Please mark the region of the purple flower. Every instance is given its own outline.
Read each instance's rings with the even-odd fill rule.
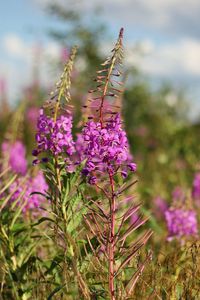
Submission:
[[[11,198],[12,202],[13,201],[17,200],[20,196],[21,192],[22,193],[21,197],[18,203],[18,205],[23,205],[24,202],[26,202],[25,206],[24,206],[23,210],[24,214],[26,211],[33,210],[39,207],[44,200],[45,199],[42,195],[38,194],[34,194],[32,195],[30,194],[34,192],[45,193],[46,190],[47,192],[48,186],[43,175],[41,171],[34,177],[28,177],[28,178],[24,183],[24,178],[22,177],[18,178],[10,187],[9,189],[10,193],[14,193]]]
[[[130,163],[127,165],[131,172],[132,170],[133,172],[136,171],[137,167],[138,166],[134,163]]]
[[[66,62],[69,58],[69,56],[70,54],[68,49],[66,48],[62,48],[61,51],[61,62],[66,63]]]
[[[55,121],[51,118],[45,115],[41,108],[40,114],[37,125],[37,131],[36,135],[37,149],[33,150],[33,155],[36,156],[41,153],[50,152],[54,155],[65,154],[71,156],[75,151],[73,139],[71,131],[72,129],[72,116],[61,116]]]
[[[26,155],[26,151],[25,147],[21,141],[17,141],[13,144],[11,144],[7,142],[3,142],[2,147],[2,153],[5,159],[8,159],[9,166],[11,167],[12,171],[13,171],[24,176],[27,170],[27,161],[25,157]]]
[[[85,150],[84,143],[84,139],[82,134],[78,133],[77,136],[75,146],[78,157],[80,159],[81,156],[83,151]]]
[[[95,176],[91,176],[91,178],[90,176],[88,180],[89,184],[94,185],[97,183],[97,178]]]
[[[194,178],[193,182],[192,197],[196,200],[200,200],[200,173],[197,173]]]
[[[36,107],[29,107],[26,113],[26,117],[28,122],[33,126],[35,127],[37,123],[37,121],[39,114],[39,109]]]
[[[196,213],[194,210],[190,210],[170,208],[165,213],[165,217],[167,224],[169,235],[168,234],[168,239],[169,241],[173,239],[174,238],[178,238],[180,239],[184,237],[195,236],[198,234],[197,219]]]
[[[166,210],[167,210],[168,206],[166,202],[162,197],[158,196],[154,199],[155,211],[155,213],[157,217],[160,217],[164,215]]]
[[[131,162],[131,156],[129,152],[129,147],[127,137],[125,132],[122,128],[121,120],[119,114],[112,117],[105,125],[102,129],[100,122],[88,121],[82,131],[82,134],[78,136],[76,144],[76,148],[79,152],[80,160],[82,161],[87,159],[86,165],[83,172],[84,174],[89,176],[91,182],[91,178],[96,177],[96,173],[99,172],[103,173],[108,172],[112,175],[120,169],[122,176],[125,176],[128,170],[132,171],[136,171],[136,164]]]
[[[173,190],[172,195],[173,201],[184,201],[185,197],[185,194],[183,189],[179,186],[178,186]]]

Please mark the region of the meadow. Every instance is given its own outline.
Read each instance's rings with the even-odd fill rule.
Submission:
[[[187,116],[188,103],[181,94],[177,94],[177,101],[172,107],[167,100],[174,91],[168,86],[163,86],[158,92],[153,92],[150,87],[134,69],[130,73],[130,78],[135,78],[129,86],[124,85],[126,75],[124,69],[123,29],[121,29],[115,45],[107,58],[98,63],[94,80],[91,66],[91,76],[85,71],[80,71],[76,59],[79,49],[72,47],[69,54],[58,63],[63,72],[50,93],[35,82],[24,91],[20,100],[14,109],[10,107],[3,92],[1,99],[0,124],[1,135],[0,182],[0,300],[85,299],[109,299],[113,300],[132,299],[144,300],[149,299],[185,299],[192,300],[200,299],[200,252],[199,229],[200,194],[200,123],[191,121]]]

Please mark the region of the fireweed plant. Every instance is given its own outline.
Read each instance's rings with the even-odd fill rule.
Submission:
[[[31,222],[43,212],[39,209],[42,205],[46,206],[45,198],[41,195],[48,189],[43,173],[36,168],[33,171],[28,168],[27,152],[23,140],[22,127],[24,112],[24,103],[22,103],[10,119],[9,125],[5,134],[4,140],[1,146],[0,171],[0,299],[29,299],[32,289],[34,280],[33,269],[35,272],[38,259],[39,244],[41,244],[41,238],[37,237],[37,228],[31,226]]]
[[[26,157],[26,151],[25,147],[21,141],[16,141],[12,144],[6,141],[2,143],[2,155],[5,160],[7,160],[7,163],[10,167],[12,171],[22,175],[25,175],[27,171],[27,161],[25,155]]]
[[[6,133],[5,138],[1,146],[1,154],[2,158],[0,161],[0,170],[2,173],[2,182],[8,179],[7,176],[11,173],[15,179],[10,181],[6,189],[4,186],[5,193],[9,193],[7,205],[12,204],[12,202],[16,203],[19,208],[21,206],[23,214],[37,214],[39,206],[41,205],[44,199],[39,193],[44,193],[48,188],[43,173],[37,169],[29,171],[28,167],[28,163],[26,149],[22,139],[22,135],[23,119],[25,107],[25,103],[22,102],[18,109],[12,118],[9,126]],[[38,194],[32,195],[36,190]],[[15,129],[16,130],[12,130],[13,124]]]
[[[198,238],[198,226],[197,211],[199,203],[198,204],[199,194],[199,183],[200,185],[199,176],[198,172],[194,177],[192,188],[188,195],[185,190],[180,186],[175,187],[172,193],[172,203],[170,207],[165,209],[164,213],[167,225],[168,231],[168,236],[167,240],[171,242],[174,238],[178,240],[183,244],[189,239],[194,238]]]
[[[38,222],[49,221],[51,230],[55,233],[51,236],[59,249],[59,263],[63,263],[60,273],[62,284],[51,292],[51,296],[57,293],[70,293],[79,299],[121,299],[127,299],[132,294],[136,283],[144,269],[146,263],[151,257],[150,252],[142,262],[139,258],[140,250],[146,243],[153,232],[149,231],[139,237],[135,237],[135,231],[143,225],[148,219],[143,220],[139,214],[140,204],[135,203],[132,196],[127,195],[128,189],[134,185],[136,180],[129,182],[130,173],[136,172],[136,165],[130,153],[126,133],[123,128],[123,123],[116,100],[120,97],[123,90],[123,84],[120,80],[123,51],[122,41],[123,37],[123,29],[121,29],[119,37],[110,57],[102,64],[103,68],[97,72],[96,87],[88,92],[90,96],[83,108],[90,113],[75,143],[72,134],[72,108],[69,104],[70,96],[71,75],[76,49],[73,48],[60,80],[57,84],[56,90],[51,95],[51,100],[46,102],[41,110],[37,125],[36,141],[38,146],[32,151],[35,158],[33,164],[42,163],[50,189],[47,197],[51,203],[50,219],[44,217]],[[128,202],[130,207],[123,209],[121,203]]]
[[[102,192],[102,199],[98,201],[93,201],[88,213],[84,218],[87,225],[93,236],[96,236],[99,244],[95,250],[91,244],[91,248],[98,262],[105,271],[106,264],[108,276],[108,287],[110,299],[121,299],[131,293],[138,278],[144,267],[144,263],[137,267],[137,271],[127,279],[126,275],[126,267],[130,268],[131,262],[138,253],[138,251],[146,242],[151,235],[150,231],[144,234],[138,241],[130,242],[127,241],[130,235],[139,227],[146,222],[139,217],[125,229],[124,228],[127,221],[139,210],[139,206],[134,203],[124,212],[119,209],[120,202],[125,200],[122,194],[136,182],[126,184],[124,180],[130,172],[136,171],[136,165],[132,160],[125,131],[123,130],[121,117],[118,112],[120,107],[116,106],[116,100],[122,92],[123,84],[120,80],[123,51],[122,41],[123,37],[123,29],[121,29],[117,43],[112,51],[112,55],[102,64],[103,68],[97,72],[97,77],[95,80],[97,83],[96,89],[90,90],[91,96],[89,100],[91,113],[82,131],[83,148],[82,149],[82,159],[86,159],[86,164],[82,171],[90,184],[95,186],[97,193]],[[103,254],[99,258],[99,252]]]
[[[193,182],[192,195],[193,200],[194,198],[195,203],[199,208],[200,206],[200,174],[199,172],[195,174]]]
[[[59,81],[56,86],[56,90],[51,93],[51,100],[46,102],[40,112],[37,124],[37,129],[36,138],[37,146],[33,151],[34,159],[32,164],[43,164],[44,170],[49,186],[49,190],[48,195],[45,195],[51,204],[51,210],[47,212],[50,216],[41,218],[37,223],[49,222],[50,234],[47,236],[54,242],[55,255],[52,259],[49,275],[52,274],[52,282],[54,287],[49,295],[49,299],[58,293],[60,298],[64,295],[69,295],[78,299],[90,299],[90,292],[85,275],[85,257],[81,250],[85,241],[82,237],[83,225],[82,227],[83,216],[86,212],[87,208],[84,204],[84,195],[85,185],[81,176],[82,164],[74,164],[73,153],[75,156],[75,145],[72,135],[72,115],[71,111],[72,107],[68,104],[70,97],[71,74],[77,47],[74,47],[65,66],[64,71]]]

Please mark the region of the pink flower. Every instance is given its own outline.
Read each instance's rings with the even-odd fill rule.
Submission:
[[[41,109],[37,124],[37,131],[36,136],[37,148],[33,152],[33,156],[37,156],[41,153],[48,155],[48,151],[54,155],[64,154],[70,157],[75,151],[74,143],[71,130],[72,130],[72,116],[60,116],[55,122],[52,118],[45,115],[43,110]]]
[[[136,164],[131,161],[132,158],[129,151],[129,147],[127,137],[125,132],[122,128],[121,120],[119,114],[115,116],[111,117],[111,119],[107,121],[104,127],[102,129],[100,122],[96,122],[92,121],[87,122],[82,131],[82,134],[78,136],[76,147],[80,152],[80,158],[82,161],[86,159],[87,161],[83,173],[87,176],[90,183],[96,183],[95,174],[98,172],[109,172],[111,175],[120,170],[123,177],[126,176],[128,170],[132,172],[136,171]]]
[[[178,238],[180,239],[184,237],[195,236],[198,234],[197,219],[196,212],[193,210],[180,209],[170,208],[165,212],[165,216],[167,224],[169,234],[168,239],[169,241],[173,239],[174,238]]]
[[[200,173],[197,173],[194,178],[193,183],[192,196],[200,206]]]
[[[8,163],[12,170],[13,171],[19,174],[24,175],[26,174],[27,168],[27,161],[25,157],[26,155],[26,150],[24,144],[20,141],[16,141],[15,143],[11,144],[7,142],[3,142],[2,145],[2,153],[4,158],[8,158]]]
[[[34,210],[38,208],[43,202],[45,199],[45,197],[39,194],[35,194],[31,195],[31,193],[37,192],[38,193],[44,193],[48,190],[48,186],[43,175],[41,171],[39,171],[37,175],[34,177],[28,177],[28,178],[24,183],[24,178],[22,177],[18,178],[10,187],[10,190],[9,188],[10,193],[14,193],[12,196],[11,200],[14,201],[20,198],[18,204],[18,205],[22,205],[26,202],[25,207],[24,205],[23,211],[24,213],[29,210]]]

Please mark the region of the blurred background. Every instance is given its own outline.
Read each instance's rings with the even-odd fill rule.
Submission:
[[[200,73],[200,59],[199,54],[200,50],[199,17],[200,5],[198,0],[186,0],[183,5],[181,0],[160,1],[156,0],[148,1],[140,0],[109,1],[63,0],[25,0],[13,1],[2,1],[0,10],[1,20],[0,36],[1,42],[0,77],[6,87],[10,104],[14,104],[20,96],[22,89],[36,79],[43,85],[48,87],[55,66],[51,64],[62,56],[63,47],[68,48],[74,43],[78,44],[83,55],[96,67],[96,58],[105,55],[111,47],[120,27],[125,27],[125,36],[126,62],[130,68],[134,68],[145,76],[154,91],[159,89],[161,85],[169,86],[179,92],[183,92],[189,103],[189,114],[192,119],[197,118],[200,112],[200,103],[199,99],[200,93],[199,83]],[[175,93],[169,92],[165,100],[169,106],[176,105],[177,98]],[[85,60],[80,61],[81,68],[85,68]]]
[[[138,164],[139,186],[141,197],[146,204],[146,208],[156,209],[157,202],[151,199],[163,198],[167,203],[171,203],[172,191],[178,186],[186,190],[191,189],[194,175],[199,169],[200,139],[200,89],[199,85],[200,73],[200,23],[199,18],[200,2],[196,0],[186,0],[183,5],[182,0],[153,0],[149,1],[141,0],[108,1],[64,0],[21,0],[15,1],[7,0],[0,3],[0,15],[1,19],[0,36],[1,41],[0,48],[0,80],[1,118],[0,122],[1,140],[16,127],[16,111],[24,112],[24,124],[17,133],[26,143],[30,159],[34,141],[34,123],[37,116],[38,107],[46,100],[53,84],[57,79],[69,54],[70,47],[74,44],[78,45],[78,55],[73,76],[73,101],[76,108],[75,113],[75,125],[79,123],[81,112],[81,106],[92,84],[92,80],[100,64],[110,52],[117,37],[120,27],[124,27],[125,31],[124,45],[125,53],[124,79],[126,87],[123,102],[123,115],[132,152]]]

